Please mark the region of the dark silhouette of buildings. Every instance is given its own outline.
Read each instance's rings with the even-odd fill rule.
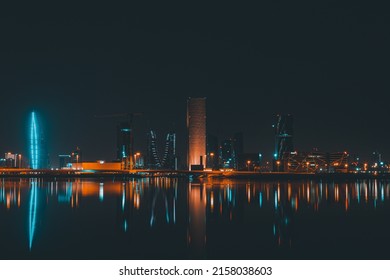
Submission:
[[[206,147],[207,155],[207,161],[206,166],[209,168],[213,169],[217,169],[219,166],[218,161],[219,163],[219,148],[218,137],[214,135],[210,134],[208,134],[207,137],[207,143]]]
[[[123,169],[128,169],[132,168],[133,147],[133,133],[131,127],[130,122],[120,122],[117,126],[117,160],[122,162],[123,164]]]
[[[259,153],[242,153],[238,155],[237,156],[237,170],[244,171],[255,171],[260,170],[260,169],[262,162],[262,155]]]
[[[59,167],[60,169],[64,168],[68,168],[70,166],[71,160],[71,155],[67,154],[63,155],[59,155],[58,158],[59,156]]]
[[[147,155],[146,159],[147,163],[147,167],[150,169],[170,169],[174,170],[177,169],[176,143],[176,132],[170,132],[166,135],[163,155],[164,156],[160,157],[157,142],[157,133],[153,130],[149,130],[147,140],[148,145],[147,150]]]
[[[273,126],[275,130],[275,139],[274,162],[274,171],[283,171],[284,161],[288,157],[290,153],[294,151],[293,138],[293,116],[289,114],[284,115],[276,115],[276,122]]]
[[[244,149],[243,134],[242,132],[238,132],[234,134],[233,142],[235,143],[233,145],[235,154],[237,156],[244,153]]]
[[[234,146],[234,140],[232,139],[226,139],[221,143],[220,152],[220,163],[222,168],[235,169],[236,167],[236,156]]]

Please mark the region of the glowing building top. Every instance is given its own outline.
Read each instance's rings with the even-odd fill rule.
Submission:
[[[205,164],[206,146],[206,98],[188,98],[187,103],[187,118],[188,140],[188,166],[190,170],[194,168],[201,168]]]

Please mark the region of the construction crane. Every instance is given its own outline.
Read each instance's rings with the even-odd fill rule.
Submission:
[[[126,113],[120,113],[104,115],[95,115],[96,118],[117,118],[126,120],[125,122],[121,122],[117,127],[118,131],[117,148],[118,148],[117,155],[117,159],[122,161],[122,169],[127,170],[132,170],[134,166],[134,162],[133,155],[134,157],[133,124],[133,120],[135,116],[140,116],[144,113],[134,112],[128,112]]]

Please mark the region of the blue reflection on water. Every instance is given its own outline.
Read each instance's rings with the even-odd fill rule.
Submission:
[[[28,233],[29,239],[29,248],[31,251],[34,237],[34,235],[36,227],[37,205],[37,179],[31,179],[30,184],[30,193],[29,214],[29,225],[28,230],[29,228],[29,235]]]

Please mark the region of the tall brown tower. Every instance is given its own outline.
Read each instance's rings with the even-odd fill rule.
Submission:
[[[204,166],[206,162],[206,102],[206,98],[188,98],[187,103],[187,118],[188,140],[188,167],[191,171],[191,166],[195,165],[199,167],[202,165]]]

